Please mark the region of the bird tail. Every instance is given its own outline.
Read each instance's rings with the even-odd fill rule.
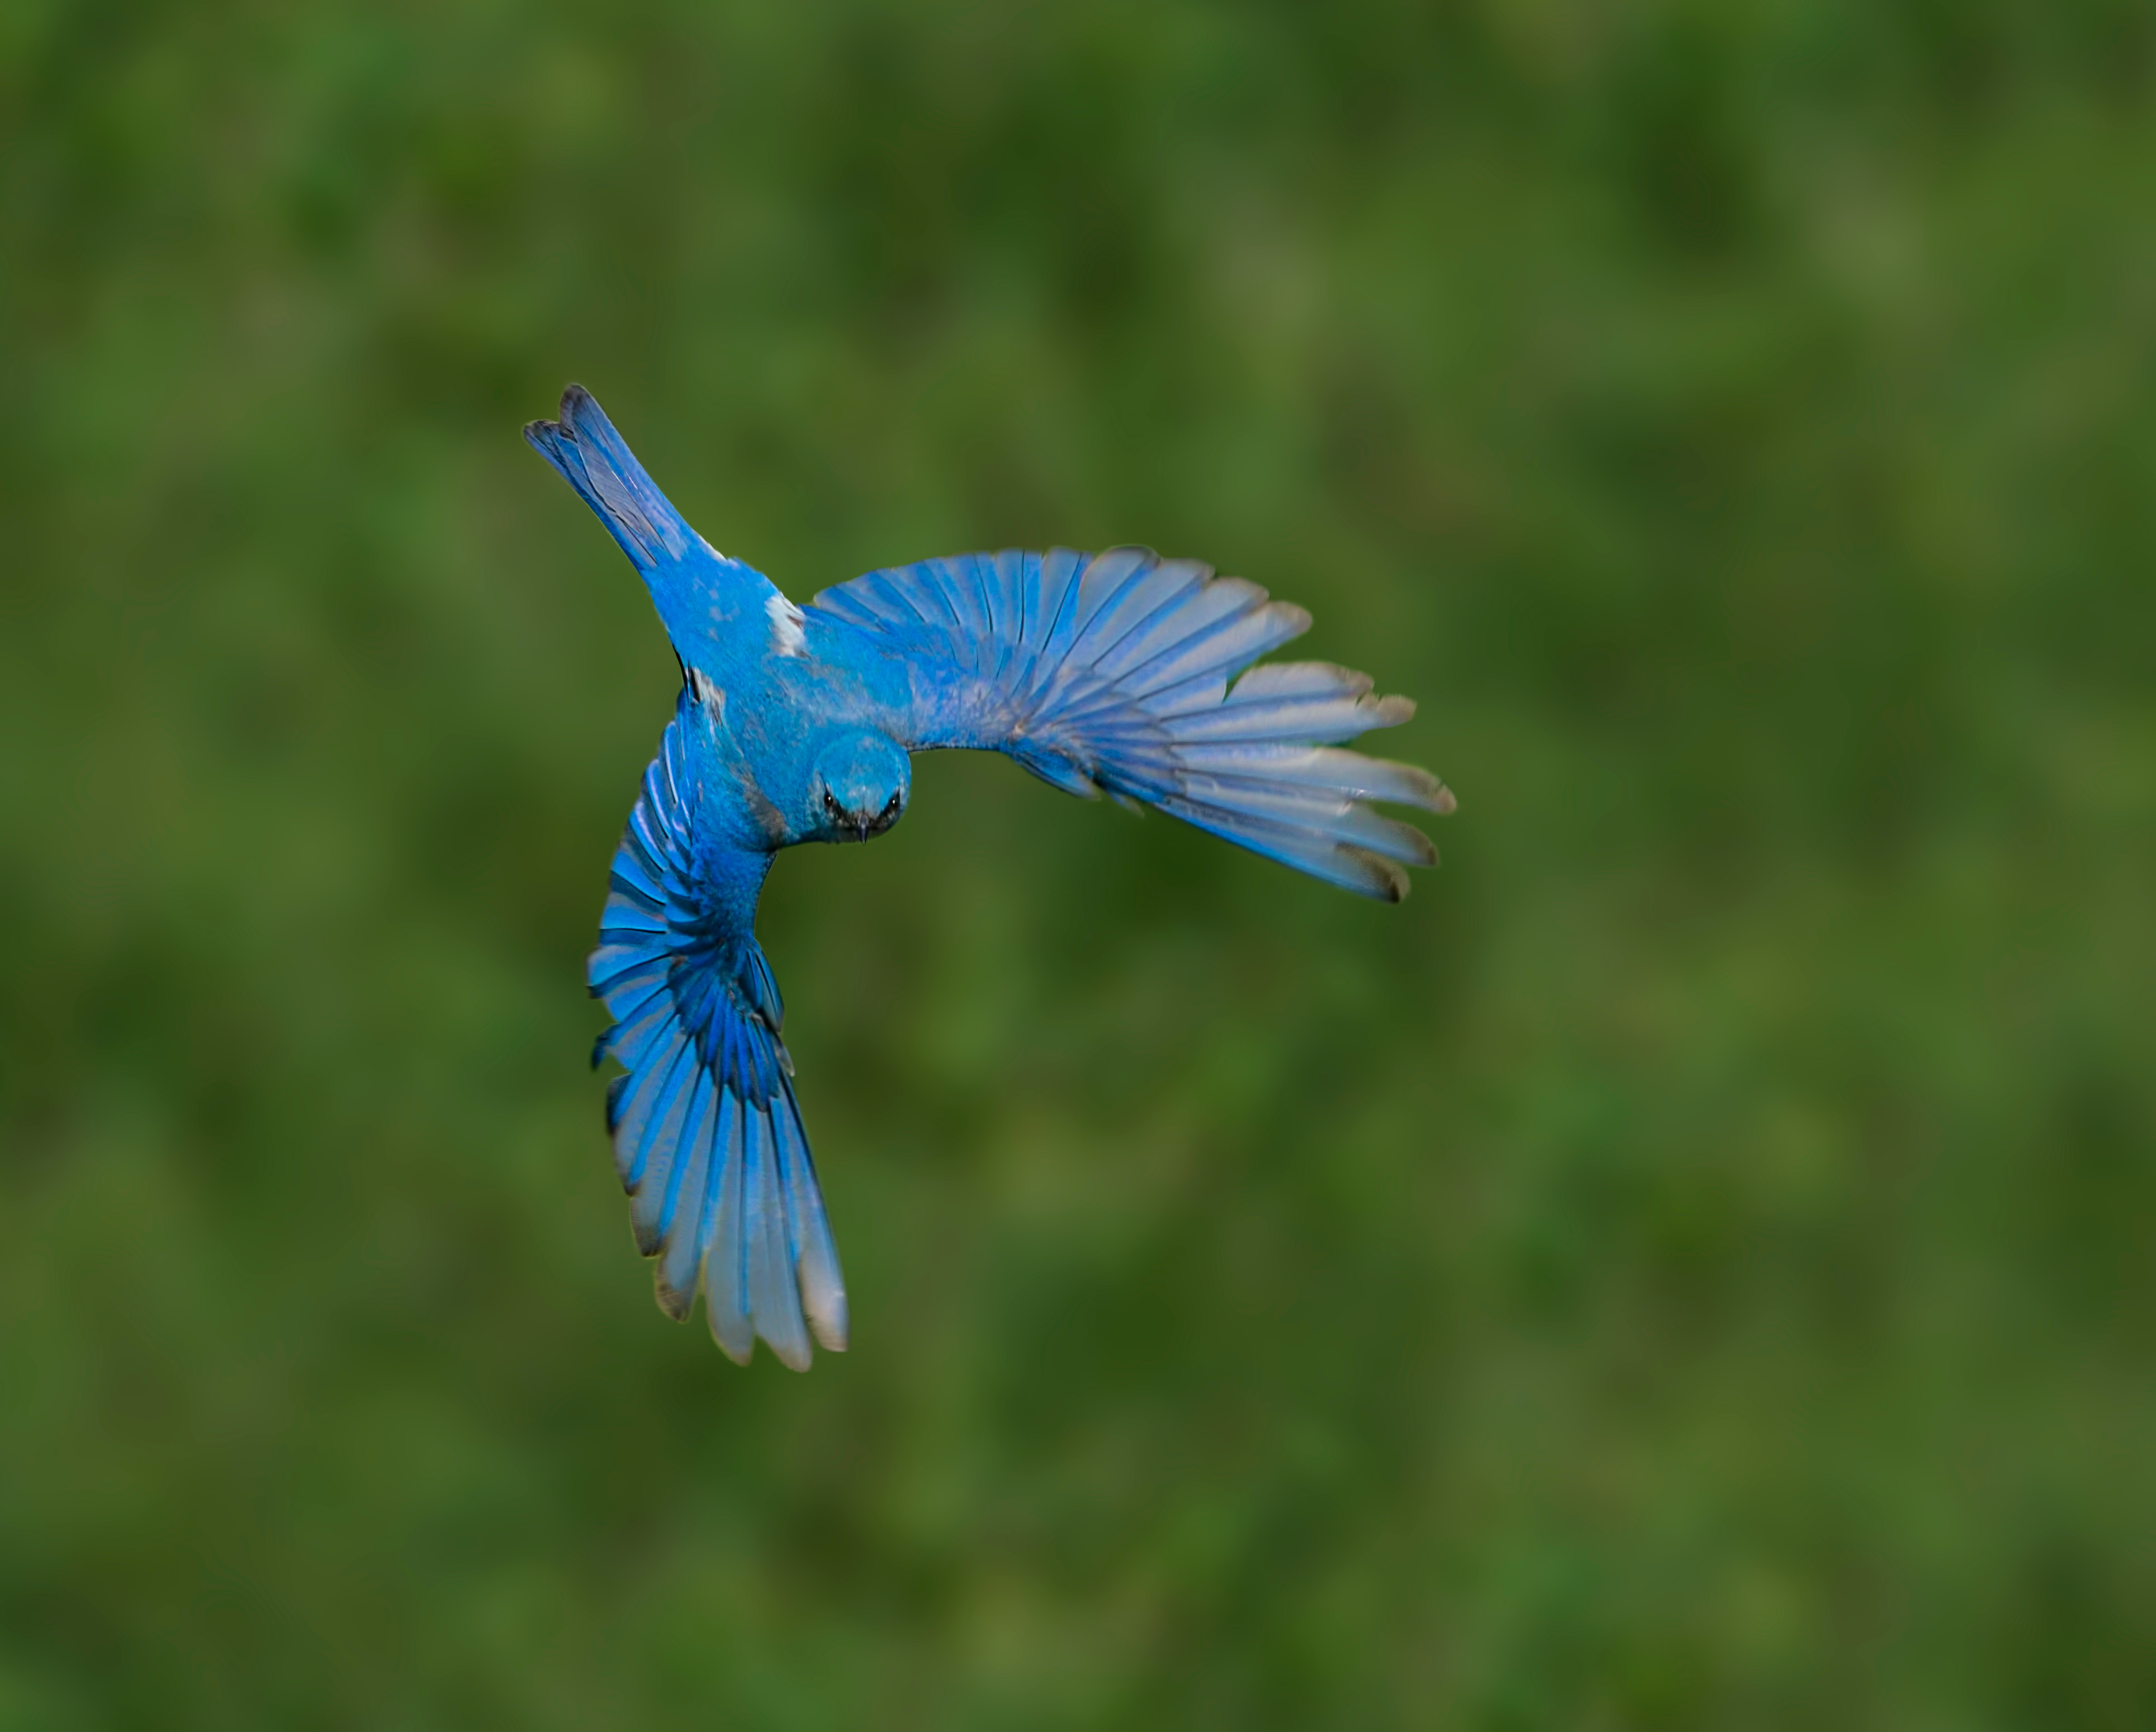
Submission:
[[[710,651],[723,652],[723,639],[734,623],[748,619],[762,628],[774,588],[760,572],[711,548],[661,493],[589,392],[573,385],[562,395],[559,421],[534,421],[525,427],[525,437],[594,510],[644,578],[677,653],[687,665],[704,664]]]
[[[649,476],[588,391],[573,384],[562,394],[558,422],[535,421],[524,427],[525,438],[562,475],[599,517],[640,571],[649,576],[657,567],[680,561],[700,539]]]

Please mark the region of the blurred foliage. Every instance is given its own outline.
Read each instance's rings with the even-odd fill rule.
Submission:
[[[2156,16],[2143,1],[1153,4],[74,3],[0,7],[0,1726],[2135,1728],[2156,1724]],[[672,700],[675,665],[630,570],[516,433],[573,377],[593,387],[692,520],[799,597],[872,566],[977,546],[1142,541],[1250,576],[1317,613],[1308,645],[1423,701],[1389,746],[1460,790],[1445,864],[1402,910],[1363,904],[1177,827],[1067,801],[996,760],[930,760],[909,821],[875,846],[783,860],[763,914],[855,1307],[853,1354],[742,1373],[653,1309],[603,1141],[581,974],[618,829]]]

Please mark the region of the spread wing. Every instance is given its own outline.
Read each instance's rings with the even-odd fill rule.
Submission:
[[[1396,902],[1407,891],[1407,866],[1435,864],[1436,853],[1421,831],[1373,811],[1372,801],[1451,812],[1453,796],[1426,771],[1338,749],[1340,743],[1409,719],[1414,707],[1407,698],[1372,696],[1369,677],[1323,662],[1250,664],[1308,629],[1310,616],[1250,582],[1133,547],[1089,556],[1064,550],[961,556],[875,571],[819,594],[812,609],[861,633],[910,669],[911,704],[899,725],[911,749],[953,746],[1003,751],[1041,778],[1075,794],[1110,793],[1153,805],[1225,839],[1353,891]]]
[[[677,1319],[688,1314],[701,1273],[711,1328],[728,1356],[746,1363],[759,1335],[788,1366],[805,1371],[811,1360],[809,1330],[826,1349],[844,1350],[849,1326],[843,1283],[780,1036],[783,1006],[751,926],[754,901],[768,857],[741,856],[741,878],[723,888],[693,846],[697,791],[686,756],[693,707],[686,692],[644,782],[613,864],[598,948],[589,960],[589,986],[615,1021],[595,1048],[594,1063],[610,1054],[627,1067],[608,1088],[607,1119],[640,1252],[654,1258],[660,1304]]]

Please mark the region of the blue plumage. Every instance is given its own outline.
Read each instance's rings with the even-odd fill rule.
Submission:
[[[588,392],[571,387],[556,423],[534,422],[525,433],[600,517],[645,580],[684,669],[684,688],[616,853],[588,982],[613,1021],[593,1052],[625,1066],[608,1089],[607,1119],[640,1252],[656,1259],[657,1294],[670,1315],[685,1317],[701,1280],[714,1337],[742,1362],[761,1335],[787,1366],[805,1370],[814,1340],[843,1350],[848,1327],[845,1294],[782,1040],[783,1002],[753,932],[756,903],[775,850],[802,842],[865,840],[896,823],[911,795],[907,753],[945,746],[1000,751],[1065,792],[1149,803],[1235,843],[1363,894],[1398,901],[1410,866],[1435,863],[1420,831],[1371,810],[1372,801],[1450,812],[1452,795],[1425,771],[1341,750],[1341,743],[1412,715],[1409,699],[1372,695],[1368,677],[1322,663],[1251,664],[1308,628],[1309,615],[1245,581],[1139,549],[962,556],[875,571],[795,606],[756,571],[711,549],[660,494]]]

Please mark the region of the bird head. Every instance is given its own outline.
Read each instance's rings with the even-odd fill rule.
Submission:
[[[910,766],[906,753],[881,731],[865,729],[841,732],[822,746],[814,760],[809,791],[812,807],[808,834],[829,842],[863,841],[891,828],[902,814],[910,790]]]

